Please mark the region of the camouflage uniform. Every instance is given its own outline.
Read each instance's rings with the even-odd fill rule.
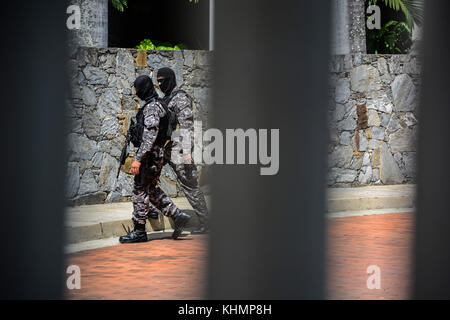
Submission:
[[[134,209],[133,214],[133,220],[138,223],[145,225],[147,214],[153,205],[165,215],[171,218],[179,210],[172,201],[157,185],[162,168],[164,164],[164,150],[161,144],[157,139],[160,121],[160,118],[164,117],[166,113],[160,102],[153,102],[144,107],[144,129],[141,146],[135,156],[135,160],[141,163],[139,174],[135,176],[132,200]]]
[[[172,148],[176,146],[176,142],[172,142],[166,147],[165,154],[165,159],[176,173],[178,181],[183,190],[186,197],[193,208],[195,210],[201,224],[207,223],[208,217],[208,210],[203,192],[200,190],[198,182],[198,172],[195,164],[176,163],[175,159],[171,159],[171,154]],[[177,115],[181,130],[187,130],[184,132],[189,132],[191,141],[190,140],[191,151],[193,150],[194,142],[194,116],[191,98],[187,94],[182,91],[177,91],[180,90],[176,88],[172,91],[176,94],[172,95],[168,105],[169,110],[173,112]]]

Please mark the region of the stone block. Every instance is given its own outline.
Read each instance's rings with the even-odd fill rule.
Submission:
[[[361,170],[358,181],[361,185],[365,185],[369,184],[372,180],[372,167],[370,166],[368,166],[363,169],[365,170]]]
[[[385,129],[381,127],[373,127],[372,130],[372,138],[378,140],[383,140],[385,137]]]
[[[350,90],[350,83],[348,79],[342,78],[337,81],[337,84],[335,90],[335,101],[338,103],[345,103],[347,102],[349,98],[351,93]]]
[[[80,169],[79,164],[74,162],[70,162],[68,165],[66,174],[65,189],[65,194],[67,199],[71,199],[77,195],[80,184]]]
[[[350,183],[354,182],[357,176],[357,172],[356,170],[346,169],[343,169],[339,170],[337,175],[336,178],[336,182],[339,183]]]
[[[100,171],[99,177],[98,178],[99,182],[98,183],[102,190],[103,191],[112,191],[116,183],[116,178],[119,167],[119,164],[117,160],[108,154],[105,154],[103,158],[102,165]]]
[[[146,67],[147,65],[147,54],[146,50],[138,50],[136,60],[136,65],[139,67]]]
[[[377,69],[370,65],[360,65],[352,70],[350,75],[351,79],[351,86],[352,90],[357,92],[364,93],[368,93],[368,92],[380,90],[381,87],[380,82],[379,73]]]
[[[391,153],[386,143],[382,141],[380,148],[380,167],[379,165],[380,173],[380,177],[381,181],[385,184],[398,184],[402,183],[404,179],[399,168],[397,163]]]
[[[345,167],[349,166],[353,156],[353,148],[350,146],[338,146],[330,156],[330,163],[331,167]]]
[[[91,170],[86,170],[83,174],[81,178],[78,195],[83,195],[96,192],[100,190],[97,183]]]
[[[370,109],[374,109],[381,112],[388,113],[392,113],[393,109],[393,105],[391,100],[385,92],[375,92],[373,93],[368,95],[367,102],[367,108]]]
[[[108,73],[104,71],[99,68],[88,65],[83,69],[83,73],[85,77],[87,82],[92,85],[106,85],[107,83],[108,77]]]
[[[411,128],[405,128],[401,129],[390,135],[390,138],[389,142],[393,153],[400,152],[407,152],[416,151],[417,131],[415,127]]]
[[[380,126],[381,122],[380,118],[377,111],[376,110],[370,109],[368,113],[368,126],[371,127],[377,126],[376,127]]]
[[[401,75],[397,76],[394,80],[391,85],[392,92],[394,100],[394,105],[395,111],[411,111],[415,110],[416,106],[416,89],[410,77],[406,73]]]

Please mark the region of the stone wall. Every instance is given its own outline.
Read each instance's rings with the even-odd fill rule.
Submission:
[[[415,183],[415,168],[419,90],[420,82],[420,64],[418,56],[408,55],[379,55],[356,54],[333,56],[331,60],[330,108],[329,123],[330,133],[328,186],[343,187],[376,184]]]
[[[195,118],[202,121],[204,129],[208,128],[208,100],[211,84],[211,53],[203,51],[142,51],[131,49],[114,49],[81,48],[74,51],[68,63],[71,87],[68,105],[68,166],[66,184],[66,194],[70,204],[88,204],[128,200],[132,193],[133,177],[129,172],[131,161],[127,161],[117,180],[118,160],[130,120],[140,105],[132,93],[132,84],[137,75],[148,74],[155,80],[157,69],[164,66],[172,67],[176,71],[177,82],[183,84],[182,88],[194,97]],[[328,185],[334,187],[358,186],[372,184],[415,183],[415,167],[418,109],[418,89],[420,85],[420,59],[414,55],[382,55],[352,54],[332,56],[330,67],[330,105],[329,124],[330,132]],[[172,196],[182,195],[171,168],[165,166],[161,182],[162,188]]]
[[[195,118],[202,121],[205,129],[208,125],[208,100],[211,78],[211,53],[203,51],[143,51],[131,49],[114,49],[80,48],[73,52],[68,64],[71,90],[68,105],[68,166],[66,182],[66,196],[70,203],[78,205],[128,200],[132,193],[133,177],[130,173],[131,157],[127,160],[124,171],[116,178],[121,150],[125,140],[126,131],[131,117],[135,115],[140,103],[132,92],[132,84],[137,76],[145,74],[151,76],[156,84],[156,70],[162,67],[170,67],[175,70],[178,84],[194,98],[194,106]],[[181,192],[176,183],[174,173],[166,165],[161,182],[162,188],[173,197]],[[131,156],[135,150],[131,149]]]

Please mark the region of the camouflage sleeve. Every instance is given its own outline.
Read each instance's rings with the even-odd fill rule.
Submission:
[[[159,103],[153,102],[145,108],[144,113],[144,128],[142,140],[140,147],[135,156],[135,161],[141,162],[145,154],[151,150],[154,143],[157,137],[159,128],[160,118],[165,115],[161,113],[163,112],[159,106]]]
[[[173,99],[171,103],[175,104],[173,108],[177,115],[178,121],[180,125],[180,129],[184,129],[185,132],[189,132],[190,135],[191,145],[193,148],[194,136],[194,115],[193,111],[192,102],[190,98],[184,93],[181,93],[176,95]]]

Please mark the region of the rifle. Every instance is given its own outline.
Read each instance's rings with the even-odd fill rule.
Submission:
[[[120,161],[120,165],[119,166],[117,175],[116,179],[118,179],[122,165],[124,165],[126,160],[128,156],[128,146],[131,140],[131,132],[130,128],[133,126],[134,122],[132,119],[127,133],[127,134],[124,146],[123,147],[119,161]]]

